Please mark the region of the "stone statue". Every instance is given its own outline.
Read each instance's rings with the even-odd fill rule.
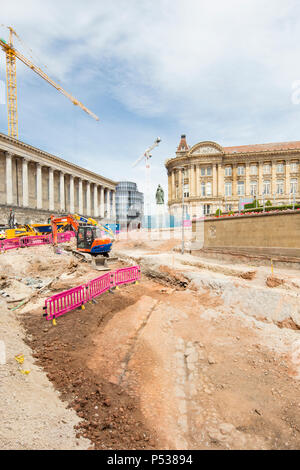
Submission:
[[[156,204],[164,204],[164,192],[162,188],[159,183],[156,193]]]

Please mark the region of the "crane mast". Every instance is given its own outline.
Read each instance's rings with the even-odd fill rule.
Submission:
[[[9,43],[6,49],[6,68],[7,90],[7,100],[8,122],[8,133],[12,138],[18,139],[18,125],[17,102],[17,92],[16,69],[16,57],[13,50],[12,45],[13,32],[12,28],[9,28]]]
[[[99,121],[98,116],[88,109],[85,105],[75,98],[54,81],[39,67],[34,64],[16,49],[13,45],[13,34],[18,37],[17,33],[10,27],[8,27],[9,31],[9,42],[7,43],[2,39],[0,37],[0,45],[6,54],[6,67],[7,89],[8,128],[8,132],[9,136],[18,139],[18,123],[17,100],[17,90],[16,67],[16,58],[17,58],[51,85],[70,100],[74,105],[79,107],[96,120]]]

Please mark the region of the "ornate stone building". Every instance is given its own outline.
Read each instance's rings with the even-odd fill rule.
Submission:
[[[219,207],[222,211],[239,210],[239,203],[250,201],[255,197],[262,203],[269,200],[274,205],[280,205],[292,203],[300,200],[299,186],[300,170],[300,141],[279,143],[247,145],[232,147],[224,147],[214,142],[206,141],[198,143],[191,148],[187,145],[186,136],[182,135],[174,158],[168,159],[165,163],[168,173],[168,202],[171,214],[176,214],[181,208],[183,190],[186,209],[190,216],[214,213]]]
[[[47,215],[53,213],[78,213],[85,216],[90,216],[100,219],[104,218],[111,221],[115,215],[115,194],[116,182],[29,145],[0,133],[0,223],[5,223],[9,208],[14,208],[17,215],[17,221],[21,223],[33,221],[41,222],[47,220]]]

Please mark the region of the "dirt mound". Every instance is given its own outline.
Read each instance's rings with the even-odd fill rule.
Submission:
[[[266,285],[271,288],[277,287],[284,284],[286,282],[283,279],[277,278],[273,276],[268,276],[266,280]]]
[[[250,280],[254,279],[255,275],[256,275],[256,271],[247,271],[249,272],[245,272],[239,275],[241,276],[238,277],[241,277],[243,279]]]

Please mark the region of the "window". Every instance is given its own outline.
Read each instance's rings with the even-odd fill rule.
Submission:
[[[225,196],[232,196],[232,183],[230,182],[226,182],[225,185]]]
[[[210,213],[211,205],[209,204],[204,204],[203,210],[204,214],[205,215],[209,215]]]
[[[271,172],[271,166],[268,162],[268,164],[264,164],[263,169],[263,173],[266,174],[270,174]]]
[[[205,167],[201,167],[201,176],[205,176]]]
[[[237,194],[240,196],[244,195],[244,181],[238,181],[237,186]]]
[[[184,197],[189,197],[189,184],[184,184]]]
[[[206,195],[209,196],[213,193],[212,192],[211,182],[207,182],[206,185]]]
[[[225,211],[228,212],[232,210],[232,204],[225,204]]]
[[[284,167],[283,163],[278,163],[277,166],[277,173],[283,173],[284,171]]]
[[[290,185],[290,191],[292,194],[296,194],[297,192],[298,181],[297,178],[293,178],[292,180],[291,178]]]
[[[298,172],[298,162],[292,162],[290,168],[291,172]]]
[[[211,176],[212,172],[212,168],[211,167],[207,167],[207,175],[210,176]]]
[[[276,185],[276,193],[279,194],[283,194],[284,192],[284,181],[282,180],[277,180]]]
[[[232,176],[232,167],[230,166],[226,166],[225,169],[225,176]]]
[[[257,194],[257,182],[255,181],[251,181],[250,184],[250,193],[253,197],[254,196]]]
[[[241,176],[245,174],[245,167],[241,165],[242,166],[238,166],[237,170],[237,174],[240,176]]]
[[[206,193],[205,188],[205,184],[203,181],[201,184],[201,196],[205,197]]]
[[[258,173],[258,169],[257,165],[251,165],[250,168],[250,174],[253,175],[257,175]]]
[[[263,184],[263,194],[265,195],[269,195],[271,190],[271,185],[270,181],[264,181]]]

